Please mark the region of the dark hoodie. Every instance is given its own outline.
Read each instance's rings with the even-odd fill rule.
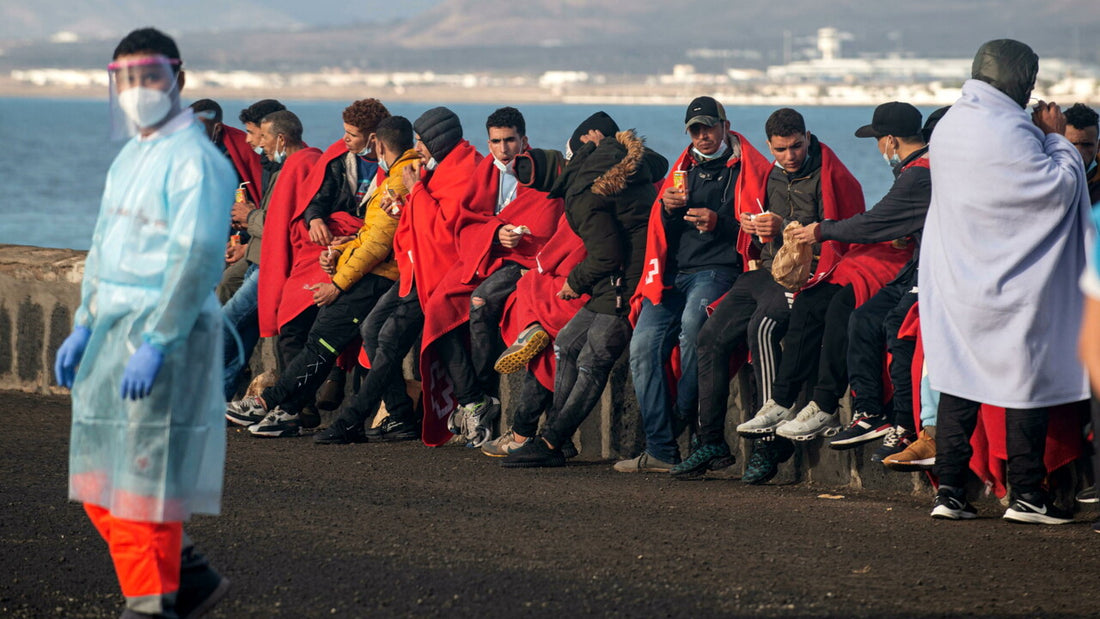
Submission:
[[[551,197],[564,197],[566,218],[570,226],[583,241],[588,256],[569,273],[567,281],[575,292],[592,296],[585,308],[597,313],[624,315],[629,311],[628,301],[640,279],[643,267],[649,213],[658,193],[654,184],[664,177],[668,169],[668,159],[645,147],[644,140],[629,129],[602,140],[598,146],[589,143],[582,146],[562,172],[551,192]]]
[[[1011,39],[1000,39],[987,42],[980,47],[972,63],[972,78],[986,82],[993,86],[1011,98],[1022,108],[1026,107],[1037,77],[1038,69],[1038,57],[1028,45]]]

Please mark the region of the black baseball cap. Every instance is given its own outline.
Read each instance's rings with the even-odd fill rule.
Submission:
[[[689,128],[692,124],[702,124],[708,127],[713,126],[727,119],[723,106],[713,98],[708,96],[701,96],[693,100],[687,108],[685,115],[685,128]]]
[[[919,135],[921,131],[922,116],[919,110],[909,103],[895,101],[879,105],[874,111],[871,124],[860,127],[855,133],[855,137],[871,137],[878,138],[888,135],[899,137],[910,137]]]

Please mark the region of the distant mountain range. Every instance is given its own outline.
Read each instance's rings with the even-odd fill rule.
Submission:
[[[922,0],[904,4],[877,0],[787,0],[783,3],[739,0],[699,0],[676,3],[665,0],[375,0],[191,0],[183,3],[160,0],[37,0],[29,3],[5,0],[0,8],[0,69],[34,66],[100,67],[119,36],[134,26],[154,24],[176,35],[189,65],[210,69],[311,70],[323,67],[359,68],[364,70],[505,71],[529,72],[553,69],[573,69],[622,74],[666,73],[677,63],[694,63],[699,70],[721,70],[728,66],[761,67],[807,56],[818,28],[831,25],[844,33],[843,56],[892,53],[930,57],[969,57],[984,40],[1009,37],[1026,41],[1043,57],[1061,57],[1100,63],[1100,0]],[[74,32],[79,40],[66,43],[48,42],[58,32]]]

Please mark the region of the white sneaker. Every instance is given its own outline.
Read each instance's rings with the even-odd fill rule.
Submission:
[[[794,418],[794,413],[790,409],[777,404],[774,400],[769,399],[752,419],[737,426],[736,430],[740,435],[755,436],[774,433],[777,428]]]
[[[798,414],[795,418],[775,430],[778,435],[795,441],[809,441],[821,435],[828,437],[836,435],[842,427],[836,414],[830,414],[822,411],[816,403],[811,401]]]

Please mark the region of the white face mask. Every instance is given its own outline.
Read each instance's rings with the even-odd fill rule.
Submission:
[[[505,164],[494,158],[493,162],[496,168],[503,174],[510,174],[514,175],[513,168],[514,170],[514,159]]]
[[[260,146],[257,146],[252,148],[257,155],[263,155],[264,153],[264,149]]]
[[[728,145],[725,139],[720,144],[719,148],[712,154],[706,155],[702,153],[694,147],[692,147],[692,153],[696,160],[700,162],[706,162],[721,157],[728,149]]]
[[[132,87],[118,94],[118,105],[128,118],[140,128],[145,129],[156,125],[165,119],[172,107],[172,101],[168,93],[160,90],[142,87]]]
[[[429,171],[433,171],[437,167],[438,163],[433,156],[425,164],[425,168]]]
[[[361,157],[367,157],[370,152],[370,146],[368,142],[368,145],[363,148],[362,150],[357,153],[356,154]]]
[[[381,168],[383,172],[388,174],[390,169],[390,165],[385,159],[385,157],[380,155],[378,159],[378,164],[380,168]]]

